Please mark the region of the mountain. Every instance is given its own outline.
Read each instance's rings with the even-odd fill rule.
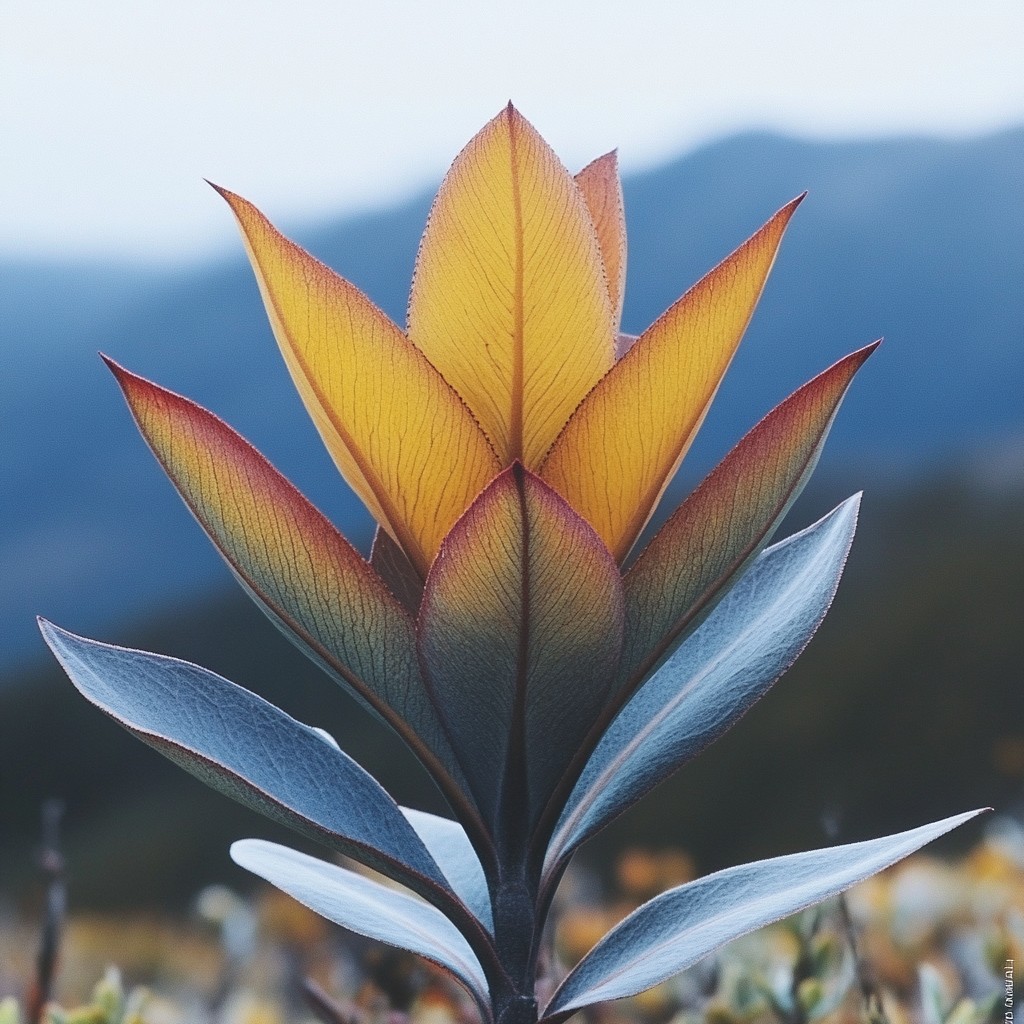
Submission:
[[[848,143],[806,142],[761,133],[738,136],[626,181],[630,260],[624,328],[637,332],[795,193],[811,191],[793,224],[763,301],[685,472],[689,482],[785,394],[844,353],[884,334],[888,340],[861,376],[838,422],[820,472],[847,489],[874,477],[909,477],[942,463],[965,462],[989,485],[1021,474],[1024,294],[1024,129],[972,140],[904,139]],[[164,271],[136,266],[61,266],[0,259],[0,306],[8,370],[0,379],[0,471],[4,480],[0,551],[4,585],[0,600],[0,668],[8,669],[41,651],[31,618],[40,612],[68,627],[114,638],[114,625],[147,609],[174,608],[225,577],[223,569],[145,449],[95,351],[101,349],[132,369],[207,405],[244,433],[362,546],[370,540],[370,523],[327,459],[279,360],[240,244],[235,257]],[[422,196],[402,206],[325,226],[290,226],[291,235],[358,285],[401,322],[415,253],[430,200]]]

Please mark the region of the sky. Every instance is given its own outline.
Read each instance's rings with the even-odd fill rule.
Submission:
[[[971,136],[1024,122],[1024,4],[1019,0],[858,0],[854,3],[820,0],[615,0],[501,0],[204,0],[193,2],[6,0],[0,11],[0,252],[56,257],[104,256],[159,261],[192,259],[234,244],[233,228],[204,177],[244,194],[284,225],[382,205],[434,186],[464,142],[511,98],[573,169],[616,146],[625,171],[650,166],[732,132],[763,127],[822,139],[917,133]]]

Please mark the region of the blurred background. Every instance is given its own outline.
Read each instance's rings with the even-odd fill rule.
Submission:
[[[1012,816],[1024,795],[1024,153],[1024,6],[1016,2],[775,2],[486,3],[188,2],[170,7],[98,0],[4,5],[0,16],[0,346],[0,915],[35,905],[39,804],[50,796],[64,799],[72,904],[80,910],[179,908],[207,883],[249,884],[226,856],[231,838],[278,835],[271,825],[205,789],[85,705],[43,651],[33,620],[40,613],[77,632],[199,661],[330,732],[405,803],[439,810],[438,798],[400,747],[284,641],[241,594],[140,440],[96,350],[213,409],[252,441],[366,551],[372,525],[329,461],[287,378],[229,214],[202,177],[237,190],[402,323],[414,256],[433,192],[458,149],[511,97],[573,170],[617,145],[624,174],[630,256],[624,329],[636,333],[790,198],[808,189],[750,330],[696,446],[666,499],[666,512],[774,403],[846,352],[886,336],[848,395],[815,478],[781,533],[818,518],[854,490],[866,490],[858,540],[832,613],[799,663],[728,736],[596,841],[584,859],[606,877],[630,847],[682,850],[700,872],[837,838],[855,840],[987,803]]]

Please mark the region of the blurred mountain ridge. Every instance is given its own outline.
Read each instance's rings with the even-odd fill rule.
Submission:
[[[685,470],[684,484],[705,470],[766,411],[799,384],[847,352],[885,334],[887,341],[857,382],[836,425],[819,472],[853,489],[873,478],[902,480],[955,463],[989,487],[1024,476],[1024,288],[1024,132],[1023,128],[963,141],[908,139],[840,143],[802,141],[759,132],[736,136],[625,181],[630,248],[624,329],[638,332],[795,193],[811,192],[793,224],[748,335]],[[170,608],[225,579],[223,566],[185,512],[137,435],[96,350],[208,406],[247,436],[365,550],[372,525],[327,458],[277,354],[240,244],[235,257],[171,270],[136,265],[64,265],[0,258],[0,311],[10,358],[0,382],[0,470],[5,481],[0,536],[4,587],[0,602],[0,668],[8,669],[41,653],[31,616],[38,612],[81,632],[104,630],[147,609]],[[289,233],[359,287],[401,324],[415,253],[429,206],[428,195],[393,208]]]

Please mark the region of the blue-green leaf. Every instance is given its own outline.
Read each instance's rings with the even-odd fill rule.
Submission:
[[[258,875],[320,915],[358,934],[419,954],[452,973],[473,996],[485,1019],[490,1019],[488,984],[479,962],[463,936],[442,913],[421,901],[343,868],[264,840],[249,839],[236,842],[231,846],[231,856],[240,866]]]
[[[457,821],[402,806],[402,811],[442,871],[453,890],[489,932],[493,934],[492,908],[485,875],[479,859],[464,828]]]
[[[258,696],[199,666],[169,657],[108,645],[77,636],[42,620],[42,634],[75,685],[83,695],[141,739],[219,791],[402,882],[433,901],[452,902],[445,877],[393,800],[372,776],[317,731],[302,724]]]
[[[552,1024],[593,1003],[627,997],[649,988],[688,967],[729,941],[830,897],[889,866],[938,837],[983,812],[976,810],[891,836],[848,845],[800,853],[731,868],[668,891],[640,907],[603,938],[567,976],[548,1004],[543,1019]]]
[[[820,624],[836,591],[854,533],[860,495],[852,497],[815,524],[764,551],[701,626],[630,699],[599,742],[571,796],[547,851],[547,871],[556,872],[575,848],[697,754],[731,726],[792,664]]]

